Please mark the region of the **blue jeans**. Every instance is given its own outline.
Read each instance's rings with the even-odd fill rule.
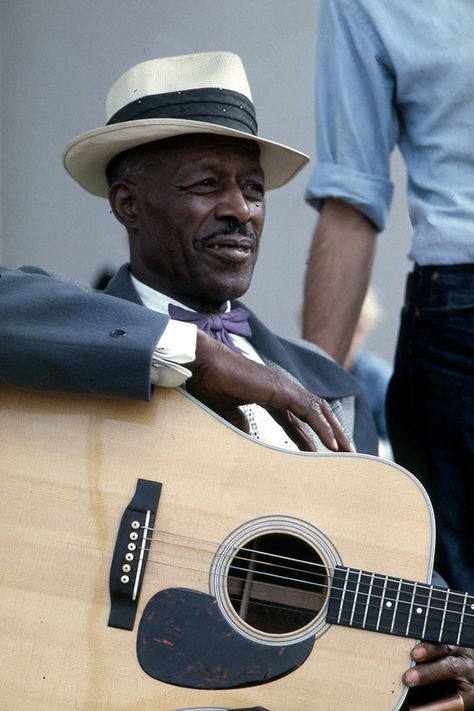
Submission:
[[[387,416],[389,433],[396,461],[414,474],[425,486],[433,504],[437,526],[435,567],[453,589],[474,593],[474,299],[474,265],[416,267],[410,279],[406,304],[403,309],[394,371],[387,397]]]

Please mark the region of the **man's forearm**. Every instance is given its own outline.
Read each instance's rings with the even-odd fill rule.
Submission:
[[[320,346],[341,364],[345,360],[359,316],[361,308],[369,283],[375,251],[377,231],[373,223],[358,211],[341,200],[329,199],[324,202],[311,247],[305,282],[303,333],[304,338]]]

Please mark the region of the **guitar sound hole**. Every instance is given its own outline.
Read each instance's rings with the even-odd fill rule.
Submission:
[[[282,533],[269,533],[254,538],[237,551],[228,570],[227,589],[231,603],[237,614],[251,626],[266,633],[284,634],[301,629],[314,620],[324,604],[327,594],[328,579],[326,569],[321,558],[313,547],[295,536]]]

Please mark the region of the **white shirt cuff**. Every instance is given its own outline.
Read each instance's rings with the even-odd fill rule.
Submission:
[[[195,359],[196,350],[197,328],[195,324],[177,321],[171,319],[165,329],[154,349],[152,356],[151,380],[154,385],[165,387],[176,387],[183,384],[192,374],[190,370],[182,366],[186,363],[191,362]]]

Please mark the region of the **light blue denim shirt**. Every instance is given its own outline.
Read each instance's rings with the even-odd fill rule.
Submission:
[[[409,257],[420,264],[474,263],[474,0],[321,0],[316,59],[316,131],[317,161],[308,185],[306,198],[316,209],[324,197],[340,197],[359,209],[373,221],[379,230],[384,229],[394,189],[390,179],[390,155],[395,143],[399,145],[407,167],[409,211],[414,233]]]

